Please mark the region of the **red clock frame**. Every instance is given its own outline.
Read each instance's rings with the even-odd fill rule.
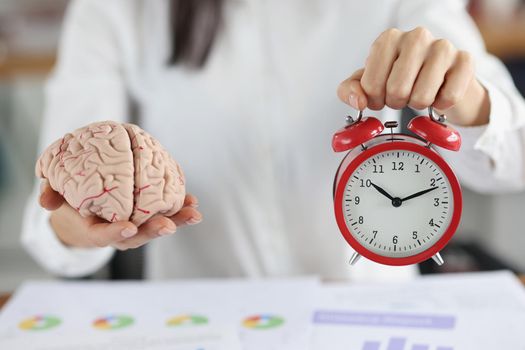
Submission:
[[[371,147],[363,151],[352,160],[341,176],[339,174],[340,169],[336,175],[339,179],[335,185],[334,206],[336,221],[343,236],[350,246],[361,255],[369,259],[382,264],[396,266],[408,265],[418,263],[428,259],[443,249],[453,236],[460,222],[462,207],[462,197],[461,188],[457,179],[451,168],[437,152],[425,146],[410,142],[404,141],[395,141],[385,140],[385,142]],[[421,154],[434,162],[442,171],[447,178],[450,184],[454,202],[454,207],[451,220],[442,237],[432,246],[426,250],[412,256],[395,258],[396,257],[388,257],[377,254],[369,250],[358,242],[353,236],[345,221],[343,203],[344,190],[351,175],[363,162],[379,153],[393,150],[403,150],[410,151]],[[406,135],[401,135],[406,138]]]

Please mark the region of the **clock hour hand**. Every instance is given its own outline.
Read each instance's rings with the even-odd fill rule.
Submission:
[[[394,198],[387,192],[382,188],[371,182],[371,185],[379,192],[392,201]]]
[[[403,202],[408,200],[411,199],[418,197],[434,190],[438,188],[437,185],[436,187],[432,187],[428,189],[424,190],[418,192],[401,199]]]

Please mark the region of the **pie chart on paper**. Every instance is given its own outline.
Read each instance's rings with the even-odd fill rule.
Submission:
[[[125,328],[133,324],[135,320],[131,317],[126,315],[111,315],[102,317],[95,320],[92,324],[94,328],[101,330],[113,330]]]
[[[208,323],[208,318],[200,315],[180,315],[171,318],[166,321],[166,325],[171,327],[176,326],[186,326],[199,325],[203,325]]]
[[[274,315],[264,314],[266,315],[256,315],[246,318],[242,323],[245,328],[263,330],[276,328],[282,326],[284,323],[284,319],[278,316]]]
[[[30,331],[39,331],[48,330],[53,328],[61,324],[61,320],[57,317],[48,315],[38,315],[31,317],[24,320],[19,323],[19,328],[23,330]]]

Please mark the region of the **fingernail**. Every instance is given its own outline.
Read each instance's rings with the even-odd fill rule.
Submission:
[[[40,194],[42,194],[44,192],[45,186],[46,185],[44,181],[43,180],[40,184]]]
[[[199,204],[197,203],[194,203],[190,204],[190,207],[194,208],[198,208],[199,206]]]
[[[202,218],[193,218],[195,217],[188,219],[186,222],[186,224],[190,225],[194,225],[200,223],[202,220]]]
[[[358,99],[356,95],[354,93],[350,93],[348,100],[351,107],[353,107],[355,109],[359,109],[358,103]]]
[[[128,238],[133,236],[137,233],[137,229],[129,228],[127,228],[121,231],[121,235],[126,238]]]
[[[174,233],[176,232],[176,228],[171,228],[165,227],[161,229],[160,229],[158,233],[161,236],[169,235]]]

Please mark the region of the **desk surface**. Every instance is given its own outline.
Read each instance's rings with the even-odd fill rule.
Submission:
[[[12,294],[0,294],[0,310],[6,302],[7,302],[11,295]]]
[[[11,293],[3,293],[5,294],[0,294],[0,309],[2,308],[9,299],[11,297]],[[525,275],[522,275],[519,277],[521,281],[525,286]]]

